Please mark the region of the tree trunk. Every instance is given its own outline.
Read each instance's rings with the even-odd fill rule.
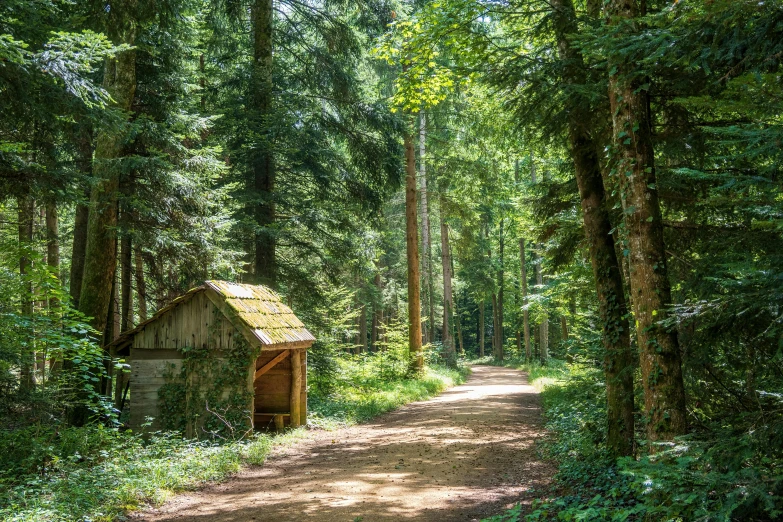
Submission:
[[[276,176],[272,145],[273,139],[273,84],[272,77],[273,55],[273,20],[274,12],[272,0],[255,0],[251,8],[253,40],[253,62],[249,98],[254,122],[261,136],[251,152],[251,172],[252,186],[250,191],[253,195],[252,212],[255,226],[254,241],[255,252],[254,259],[254,276],[256,282],[275,288],[277,283],[276,248],[276,235],[273,229],[276,215],[274,196]]]
[[[377,344],[379,340],[379,331],[381,319],[382,307],[382,283],[380,271],[377,271],[375,275],[374,282],[380,301],[381,302],[375,302],[374,305],[372,320],[371,341],[370,347],[371,351],[377,350]]]
[[[92,186],[91,194],[84,268],[78,309],[91,319],[90,324],[99,332],[104,332],[111,303],[112,284],[115,276],[117,256],[118,195],[120,180],[120,170],[115,163],[123,156],[124,131],[106,125],[97,132],[93,169],[97,182]],[[126,114],[130,112],[136,88],[136,71],[135,50],[128,50],[106,60],[103,87],[115,102],[115,108]],[[109,19],[108,34],[115,44],[135,44],[136,26],[134,17],[135,1],[127,0],[113,4]],[[72,419],[79,425],[87,419]]]
[[[132,286],[131,279],[133,267],[132,266],[132,242],[129,235],[125,234],[121,239],[120,266],[121,264],[121,294],[120,331],[124,332],[132,327]]]
[[[417,190],[415,156],[413,139],[410,133],[406,132],[404,136],[404,140],[406,163],[406,232],[408,296],[409,351],[411,373],[419,374],[423,369],[424,364],[422,348],[422,338],[420,292],[419,254],[418,249],[417,200],[416,194]]]
[[[504,241],[504,218],[501,217],[499,229],[499,252],[498,295],[497,299],[498,307],[497,328],[496,332],[497,338],[497,348],[498,358],[501,362],[504,357],[504,329],[503,325],[504,317]]]
[[[479,328],[480,332],[479,337],[479,356],[484,358],[485,352],[485,302],[482,300],[480,304],[479,311]]]
[[[630,274],[631,303],[635,317],[647,421],[647,437],[650,442],[667,441],[686,432],[686,411],[680,352],[676,333],[660,325],[659,321],[666,318],[671,296],[663,237],[662,221],[657,189],[648,91],[642,78],[630,78],[630,68],[620,59],[610,56],[609,66],[617,69],[609,75],[609,96],[613,119],[614,145],[618,155],[616,170],[619,178],[632,267]],[[618,25],[635,19],[639,13],[635,0],[610,0],[604,4],[608,25]]]
[[[432,342],[435,338],[434,305],[434,288],[432,264],[431,232],[428,203],[428,197],[426,171],[426,113],[422,111],[420,115],[419,150],[420,185],[420,197],[422,221],[422,244],[424,252],[422,259],[424,282],[424,286],[426,294],[425,300],[427,307],[429,326],[427,334],[427,342]]]
[[[46,206],[46,218],[45,216],[47,235],[47,264],[59,283],[60,281],[60,253],[59,230],[59,220],[57,207],[55,203],[48,203]],[[55,310],[59,307],[59,301],[55,298],[51,298],[48,303],[50,309]]]
[[[69,283],[69,289],[72,305],[75,309],[79,309],[79,300],[81,292],[87,241],[87,230],[89,215],[89,205],[78,201],[76,205],[73,237],[71,265]],[[77,164],[81,173],[87,176],[92,176],[93,149],[92,136],[92,127],[85,128],[77,143]],[[86,190],[84,194],[88,202],[90,198],[90,190]]]
[[[549,328],[548,314],[544,310],[539,327],[539,340],[540,362],[545,365],[548,359]],[[542,291],[543,285],[543,277],[540,253],[541,246],[536,254],[535,271],[536,283],[540,292]]]
[[[362,304],[359,319],[359,353],[364,352],[367,348],[367,320],[366,305]]]
[[[445,210],[445,197],[441,192],[440,199],[440,207],[441,211],[440,222],[443,280],[444,295],[443,318],[443,331],[442,338],[444,359],[446,364],[451,367],[456,367],[456,352],[450,326],[450,317],[453,313],[454,309],[454,304],[452,286],[452,271],[451,256]]]
[[[463,355],[465,352],[464,347],[463,336],[461,327],[461,323],[457,301],[457,300],[452,297],[454,314],[456,328],[459,348],[459,353]]]
[[[135,272],[136,292],[138,301],[139,319],[139,323],[146,321],[148,317],[147,304],[147,293],[144,272],[143,257],[139,246],[135,244],[134,249]]]
[[[60,262],[59,218],[56,204],[52,202],[46,205],[47,254],[47,265],[49,266],[51,273],[55,275],[57,283],[59,289],[61,285]],[[48,301],[49,312],[53,319],[59,319],[61,314],[59,298],[51,297]],[[53,359],[49,361],[51,373],[57,371],[62,361]],[[42,378],[46,380],[46,359],[47,355],[45,355],[41,366]]]
[[[492,348],[493,358],[497,359],[499,356],[497,341],[498,337],[497,335],[498,325],[498,303],[497,294],[493,293],[492,297],[493,327],[492,344]]]
[[[532,358],[530,334],[529,313],[527,308],[528,304],[528,292],[525,247],[525,240],[521,237],[519,241],[520,265],[521,269],[520,278],[522,290],[523,320],[523,331],[526,361],[531,362]]]
[[[27,253],[28,249],[32,249],[34,212],[34,200],[28,193],[17,198],[18,208],[18,237],[19,245],[22,250],[19,259],[19,272],[23,282],[23,289],[21,299],[21,314],[28,320],[32,321],[34,310],[32,281],[28,278],[33,264]],[[35,363],[35,334],[31,331],[22,347],[20,371],[20,388],[23,392],[32,390],[36,386]]]

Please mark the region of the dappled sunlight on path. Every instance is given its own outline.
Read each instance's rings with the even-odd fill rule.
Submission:
[[[430,400],[411,404],[366,424],[330,432],[318,432],[308,441],[274,454],[264,466],[251,468],[226,482],[198,492],[179,496],[159,509],[148,512],[145,519],[152,521],[194,520],[199,521],[239,521],[254,520],[276,522],[306,520],[321,521],[370,522],[378,520],[471,521],[497,513],[530,495],[530,488],[540,489],[552,474],[552,468],[538,459],[534,443],[543,433],[537,394],[521,371],[476,365],[468,382]]]

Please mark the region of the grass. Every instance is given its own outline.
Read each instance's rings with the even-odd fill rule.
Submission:
[[[208,482],[220,480],[238,471],[245,464],[262,464],[273,448],[292,444],[305,436],[305,430],[301,429],[278,435],[258,434],[249,439],[220,445],[186,440],[175,434],[159,433],[147,441],[136,435],[98,427],[54,429],[43,430],[36,427],[37,433],[31,433],[31,429],[0,435],[4,449],[17,465],[33,464],[33,458],[40,464],[23,476],[11,477],[10,461],[3,463],[2,489],[0,493],[0,519],[7,521],[67,521],[78,520],[101,521],[115,520],[125,512],[147,504],[160,504],[176,492],[196,488]],[[26,460],[20,453],[40,445],[44,449]]]
[[[574,366],[569,364],[564,361],[555,359],[550,359],[546,365],[541,365],[539,361],[527,362],[523,359],[512,358],[499,362],[489,356],[470,361],[473,364],[478,364],[497,365],[521,370],[527,372],[530,384],[535,387],[537,391],[543,392],[546,387],[562,384],[572,373]]]
[[[307,436],[307,430],[303,428],[279,434],[256,434],[248,439],[220,444],[187,440],[174,433],[159,433],[147,440],[135,434],[97,426],[70,428],[36,425],[23,429],[0,432],[0,444],[3,454],[0,464],[0,520],[11,522],[44,521],[112,521],[146,504],[159,505],[177,492],[196,488],[210,482],[223,480],[248,464],[262,464],[273,449],[293,444]],[[423,400],[464,381],[468,373],[466,366],[453,370],[431,365],[419,379],[407,378],[381,357],[359,357],[338,361],[338,372],[328,393],[310,394],[311,427],[329,429],[364,421],[413,401]]]
[[[359,357],[339,361],[339,376],[334,387],[326,393],[310,395],[309,406],[311,414],[311,424],[329,429],[343,425],[348,425],[365,421],[411,402],[424,400],[438,394],[449,387],[463,383],[469,372],[466,365],[456,370],[437,365],[427,366],[423,375],[417,379],[405,378],[403,373],[390,378],[376,367],[377,362],[367,357]]]

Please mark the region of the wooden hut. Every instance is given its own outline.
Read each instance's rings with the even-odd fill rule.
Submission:
[[[231,283],[222,281],[208,281],[174,300],[135,328],[122,334],[112,345],[117,355],[126,359],[131,367],[129,389],[130,426],[134,428],[183,430],[188,436],[201,438],[210,434],[227,430],[240,433],[252,428],[294,426],[306,424],[307,412],[306,377],[307,351],[315,339],[277,294],[264,286]]]

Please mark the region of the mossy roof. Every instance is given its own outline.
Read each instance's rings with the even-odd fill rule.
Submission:
[[[263,347],[272,347],[276,345],[283,345],[295,348],[307,348],[314,342],[315,338],[276,292],[262,285],[253,285],[211,280],[178,297],[159,310],[150,318],[129,331],[122,333],[120,337],[111,344],[119,348],[128,344],[136,333],[140,331],[148,324],[157,320],[167,312],[188,301],[196,294],[205,291],[217,306],[245,336],[249,341],[257,342]]]
[[[291,343],[312,342],[316,339],[305,327],[288,306],[283,303],[279,295],[265,286],[233,283],[224,281],[206,281],[205,286],[215,291],[241,322],[263,345],[286,344]]]

